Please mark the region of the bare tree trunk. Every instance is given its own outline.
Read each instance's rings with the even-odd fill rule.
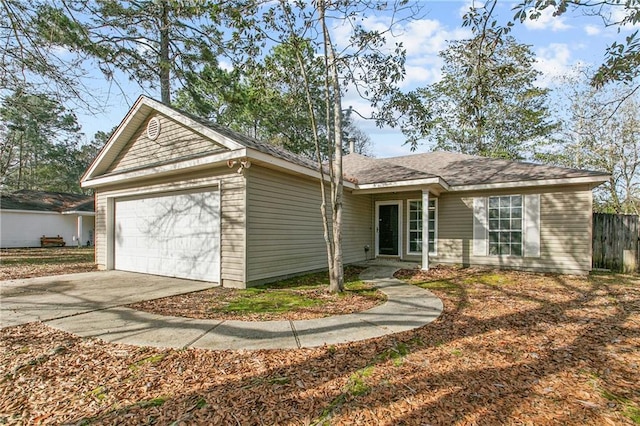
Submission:
[[[333,263],[335,249],[331,233],[329,227],[329,221],[327,207],[327,191],[325,179],[325,171],[323,165],[322,150],[319,131],[319,126],[313,104],[313,96],[310,91],[310,83],[308,73],[299,49],[295,49],[296,57],[301,75],[304,81],[304,86],[305,96],[311,120],[311,127],[316,153],[316,159],[319,170],[320,176],[321,205],[320,207],[323,226],[323,236],[325,241],[327,253],[328,265],[330,273],[330,283],[334,282],[332,271],[334,270]],[[293,23],[287,18],[287,24],[292,34],[295,34],[293,27]],[[327,95],[327,102],[329,102],[329,87],[325,82],[325,91]],[[285,9],[286,0],[281,0],[281,5],[284,11]],[[330,178],[333,172],[330,169]],[[324,13],[323,7],[321,12]]]
[[[325,18],[325,4],[323,0],[318,3],[323,32],[324,45],[327,70],[326,94],[330,107],[327,116],[329,122],[331,115],[329,111],[333,113],[333,124],[328,129],[333,128],[333,159],[330,172],[331,177],[332,235],[333,256],[329,260],[329,272],[330,280],[329,291],[334,292],[342,292],[344,288],[342,236],[343,184],[342,161],[342,117],[341,96],[335,52]]]
[[[170,67],[171,67],[169,55],[169,28],[170,24],[168,16],[168,5],[166,1],[162,1],[160,5],[161,9],[160,31],[160,59],[159,64],[160,72],[161,102],[167,105],[171,105],[170,80]]]
[[[18,178],[15,189],[22,189],[22,184],[25,165],[24,156],[24,136],[22,133],[20,136],[19,151],[18,174]]]

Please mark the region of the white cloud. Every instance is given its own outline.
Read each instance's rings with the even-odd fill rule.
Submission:
[[[557,83],[564,77],[569,76],[576,72],[576,67],[580,62],[573,59],[571,50],[567,44],[561,43],[552,43],[545,47],[539,48],[536,53],[537,59],[534,67],[542,73],[537,82],[544,87],[552,86]]]
[[[635,8],[630,11],[626,8],[620,7],[611,7],[610,13],[610,17],[607,21],[612,24],[616,24],[621,22],[628,16],[632,13],[635,13]],[[640,28],[640,23],[632,24],[634,23],[627,23],[620,27],[626,30],[631,30]]]
[[[476,5],[473,0],[465,0],[458,10],[459,17],[461,18],[471,10]]]
[[[597,26],[593,25],[586,25],[584,28],[584,32],[585,30],[586,34],[591,36],[598,35],[601,33],[601,28]]]
[[[389,35],[387,38],[389,50],[394,49],[396,43],[402,43],[402,47],[406,50],[406,77],[402,84],[403,87],[412,87],[434,83],[439,80],[442,61],[438,55],[440,51],[446,49],[449,41],[470,38],[472,34],[468,28],[449,28],[439,21],[432,19],[419,19],[410,21],[403,25],[394,28],[393,36]],[[373,17],[363,21],[363,26],[367,29],[383,30],[388,28],[389,20],[385,17]]]
[[[467,28],[459,28],[449,29],[443,25],[440,21],[429,19],[421,19],[409,23],[403,28],[398,38],[403,44],[407,51],[408,56],[415,55],[420,56],[426,54],[437,54],[442,50],[446,48],[448,41],[462,39],[471,37],[471,31]]]
[[[565,15],[553,16],[554,8],[552,7],[548,7],[543,10],[538,18],[533,20],[528,19],[523,23],[527,29],[534,30],[550,30],[556,32],[570,29],[572,27],[566,23]]]

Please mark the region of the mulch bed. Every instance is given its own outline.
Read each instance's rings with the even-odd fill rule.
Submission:
[[[287,291],[323,302],[317,306],[298,308],[294,311],[282,313],[248,313],[224,312],[216,310],[223,307],[238,294],[238,290],[225,288],[213,288],[207,290],[137,303],[127,306],[131,308],[161,315],[177,316],[191,318],[254,321],[283,320],[304,320],[360,312],[372,308],[385,302],[386,298],[382,293],[376,292],[374,297],[362,295],[347,291],[342,294],[329,293],[326,289],[317,289],[295,290],[271,289],[266,291]]]
[[[511,424],[622,425],[640,422],[640,278],[617,275],[598,275],[590,278],[505,272],[433,269],[427,273],[403,272],[402,277],[430,281],[429,288],[444,301],[445,311],[437,321],[413,331],[343,345],[297,350],[247,351],[168,350],[113,344],[73,336],[38,323],[2,329],[0,360],[0,423],[17,424],[292,424],[329,424],[438,425]]]

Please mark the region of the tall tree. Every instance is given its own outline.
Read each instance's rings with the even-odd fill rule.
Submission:
[[[74,192],[79,190],[79,174],[68,173],[74,162],[74,153],[78,149],[81,133],[75,116],[63,107],[61,103],[44,95],[37,95],[18,91],[5,98],[0,106],[0,123],[2,123],[3,138],[0,142],[0,176],[2,188],[6,190],[29,189],[48,189],[61,191]]]
[[[633,29],[640,21],[640,1],[636,0],[559,0],[551,1],[529,0],[522,0],[514,8],[515,14],[514,19],[521,22],[539,19],[546,10],[551,10],[554,17],[558,17],[572,10],[576,12],[582,12],[587,15],[598,17],[604,26],[617,28],[619,33],[627,26]],[[600,87],[610,82],[631,82],[640,75],[640,41],[637,28],[622,40],[616,40],[606,49],[604,62],[594,74],[591,80],[592,85]]]
[[[310,118],[303,82],[297,73],[290,72],[297,67],[296,53],[289,42],[273,46],[269,52],[249,69],[227,71],[207,65],[192,79],[194,83],[178,92],[176,100],[176,106],[247,135],[266,141],[311,158],[315,158],[315,146],[311,139]],[[322,72],[323,64],[321,58],[316,56],[309,41],[303,41],[307,46],[301,46],[301,57],[307,70],[314,104],[313,111],[319,117],[324,116],[325,108],[323,93],[324,78]],[[344,129],[345,137],[356,142],[356,151],[363,153],[370,149],[371,141],[353,122],[350,108],[344,112],[345,125]],[[323,118],[320,122],[322,138],[327,139]],[[323,158],[327,157],[326,149],[322,153]]]
[[[431,140],[438,149],[491,157],[514,159],[524,158],[532,145],[551,136],[558,124],[552,121],[547,101],[548,90],[536,86],[536,79],[540,73],[533,68],[535,57],[528,46],[518,43],[511,36],[499,39],[491,32],[466,40],[451,42],[448,48],[440,54],[444,61],[441,81],[416,91],[417,97],[431,113],[426,126],[421,126],[428,131],[406,132],[413,143],[425,137]]]
[[[303,1],[292,1],[280,0],[269,5],[263,16],[266,33],[275,44],[287,44],[295,56],[295,68],[288,71],[297,74],[306,103],[312,139],[315,147],[316,159],[320,173],[321,211],[327,254],[330,282],[329,291],[340,291],[344,290],[342,247],[342,209],[343,187],[342,159],[344,143],[344,129],[342,99],[344,92],[350,88],[358,91],[369,100],[374,108],[381,106],[397,88],[396,84],[404,77],[404,51],[400,45],[389,51],[385,37],[388,31],[368,30],[361,25],[368,15],[378,13],[389,6],[378,2],[362,1],[337,1],[319,0],[311,4]],[[317,97],[314,93],[313,69],[304,58],[305,49],[310,44],[322,61],[323,84],[321,88],[324,113],[316,111]],[[334,32],[338,29],[349,31],[348,40],[336,38]],[[398,12],[400,7],[396,3],[394,11]],[[323,158],[322,152],[327,152],[327,157]],[[389,16],[397,16],[392,11]]]
[[[46,34],[39,31],[40,10],[48,5],[44,0],[0,0],[0,96],[7,96],[18,90],[43,94],[61,101],[72,98],[76,100],[85,99],[85,105],[90,104],[89,93],[80,83],[84,74],[81,66],[84,56],[72,51],[61,51],[55,48],[55,44],[50,41]]]
[[[565,119],[562,127],[563,143],[558,146],[544,158],[549,161],[572,167],[600,170],[610,174],[610,179],[594,190],[595,209],[604,212],[631,214],[640,214],[640,98],[637,94],[623,99],[622,93],[626,93],[626,87],[597,89],[577,80],[570,83],[570,113]]]
[[[215,63],[221,54],[226,51],[222,30],[223,22],[232,22],[245,3],[240,1],[219,3],[211,1],[193,2],[170,0],[59,0],[58,4],[43,4],[38,8],[37,33],[47,37],[50,43],[76,50],[96,60],[99,68],[107,78],[113,79],[118,69],[142,87],[160,88],[162,103],[170,104],[172,88],[178,83],[187,84],[185,79],[205,63]]]
[[[314,154],[314,147],[310,138],[308,109],[302,83],[297,73],[290,72],[296,65],[296,56],[289,43],[274,45],[262,60],[255,60],[250,68],[243,70],[236,68],[232,71],[221,70],[208,65],[193,80],[194,84],[181,90],[178,95],[178,106],[232,128],[240,132],[284,147],[294,152],[304,154],[312,158]],[[302,47],[302,57],[309,70],[309,79],[314,97],[314,111],[319,114],[324,112],[322,93],[323,80],[321,59],[315,56],[311,44]]]

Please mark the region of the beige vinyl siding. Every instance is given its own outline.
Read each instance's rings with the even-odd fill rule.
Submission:
[[[440,195],[438,218],[438,255],[430,258],[432,264],[445,263],[481,265],[531,270],[583,274],[591,270],[591,237],[592,203],[591,190],[587,187],[578,186],[520,190],[515,189],[486,192],[448,193]],[[472,256],[473,223],[473,197],[485,197],[499,195],[520,195],[540,193],[540,248],[540,257],[501,256]]]
[[[106,242],[107,230],[107,197],[105,193],[101,191],[96,191],[95,198],[96,199],[95,206],[95,228],[94,239],[95,261],[96,264],[100,270],[106,269],[107,263],[107,246]]]
[[[152,114],[140,126],[129,141],[123,148],[108,169],[107,173],[124,171],[138,168],[142,166],[171,162],[184,158],[208,154],[227,149],[187,128],[162,114]],[[146,128],[149,121],[153,117],[159,117],[161,129],[157,140],[152,140],[147,137]]]
[[[320,210],[321,203],[320,184],[315,180],[284,173],[258,166],[248,169],[247,186],[247,237],[248,283],[255,284],[279,277],[286,276],[314,270],[327,269],[327,254]],[[343,256],[345,264],[365,259],[364,245],[371,245],[370,234],[371,203],[369,197],[355,197],[346,191],[344,195],[343,230]]]
[[[96,262],[100,269],[107,269],[108,251],[107,242],[108,198],[116,199],[120,197],[170,191],[179,191],[196,187],[205,187],[216,186],[219,182],[221,191],[221,278],[223,286],[237,287],[243,285],[245,277],[245,180],[243,176],[230,171],[225,167],[181,175],[180,181],[173,177],[165,177],[161,179],[151,179],[140,182],[119,184],[111,187],[98,190],[96,194],[96,227],[95,231],[96,247]]]
[[[343,255],[345,264],[356,262],[372,258],[374,254],[374,241],[371,237],[372,222],[371,219],[373,211],[371,195],[354,195],[346,189],[344,193],[343,214]],[[369,246],[369,251],[365,253],[364,246]]]

